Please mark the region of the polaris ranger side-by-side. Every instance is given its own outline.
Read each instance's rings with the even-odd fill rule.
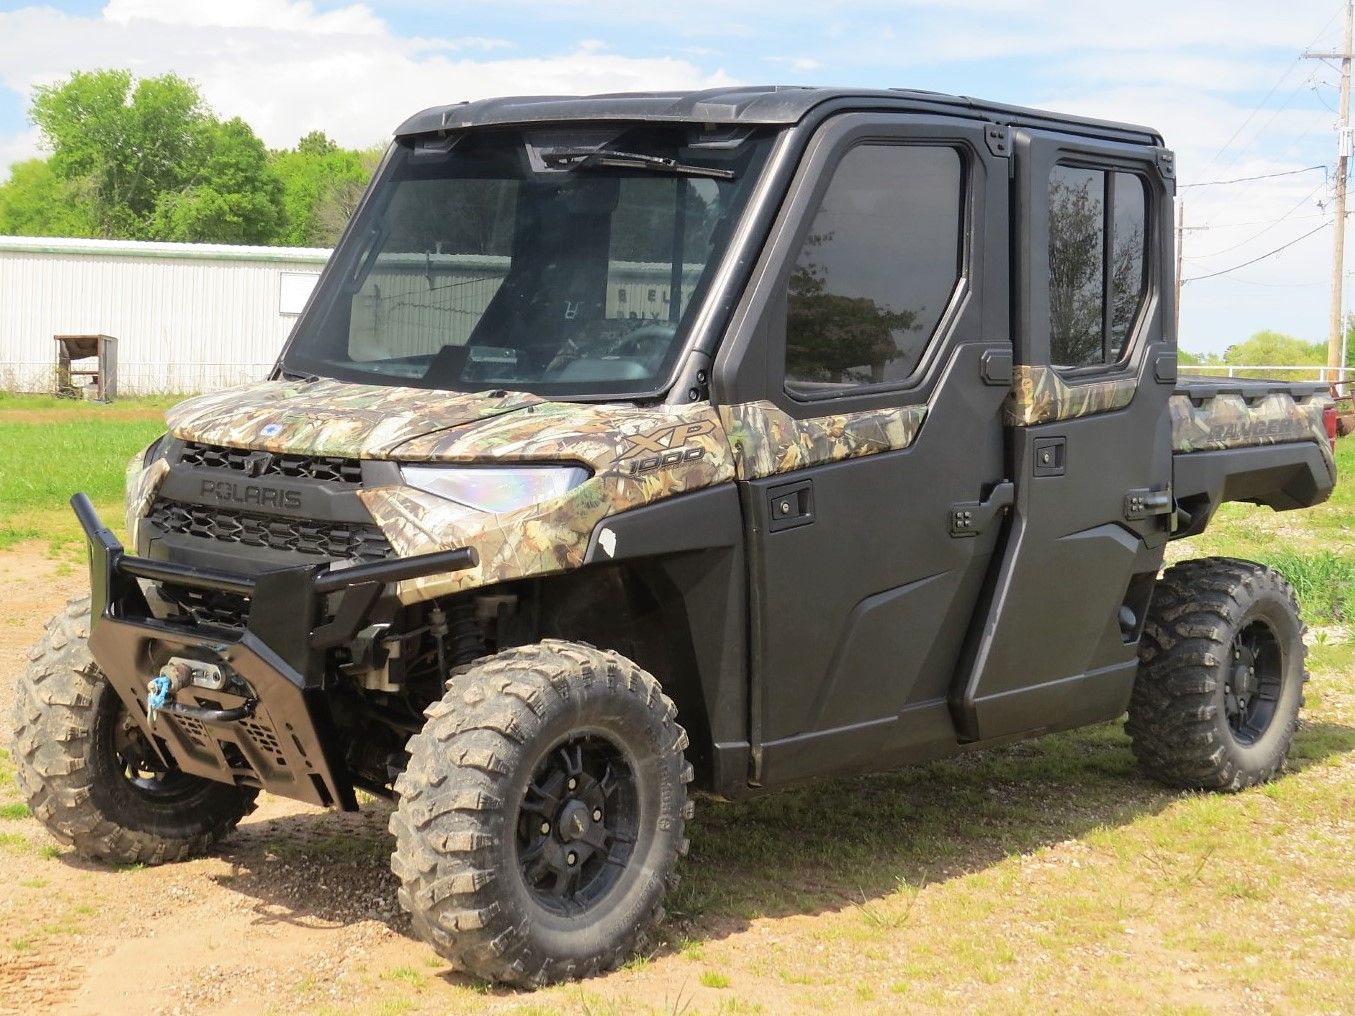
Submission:
[[[588,974],[620,963],[661,916],[664,890],[685,848],[691,788],[734,800],[816,776],[877,770],[1127,715],[1135,753],[1148,773],[1172,786],[1234,790],[1272,778],[1291,745],[1305,677],[1301,622],[1291,590],[1273,571],[1245,561],[1205,558],[1159,572],[1168,540],[1198,534],[1229,499],[1289,510],[1322,502],[1335,484],[1332,405],[1318,385],[1178,378],[1172,300],[1173,157],[1152,130],[919,92],[752,88],[702,92],[492,100],[425,110],[404,123],[267,381],[188,400],[168,413],[168,432],[128,466],[128,551],[78,494],[72,501],[91,548],[91,594],[52,621],[19,690],[14,727],[18,779],[36,816],[83,855],[116,862],[177,860],[205,850],[247,814],[259,790],[351,810],[359,789],[390,798],[400,901],[435,949],[479,976],[529,985]]]

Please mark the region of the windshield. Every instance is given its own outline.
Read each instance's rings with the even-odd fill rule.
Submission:
[[[296,329],[282,359],[284,371],[364,382],[470,391],[499,388],[566,397],[650,392],[660,388],[671,370],[767,153],[770,135],[646,127],[600,131],[581,139],[579,132],[485,131],[444,139],[400,143],[361,219],[335,254],[321,290]]]

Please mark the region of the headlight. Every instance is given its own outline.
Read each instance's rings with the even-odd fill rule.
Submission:
[[[584,482],[592,474],[583,467],[541,466],[492,467],[403,466],[402,471],[405,482],[412,487],[483,512],[503,513],[560,496]]]

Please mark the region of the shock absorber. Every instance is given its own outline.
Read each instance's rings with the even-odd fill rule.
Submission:
[[[479,623],[476,618],[474,606],[470,600],[463,598],[451,604],[450,630],[451,648],[451,665],[455,667],[471,662],[484,654],[484,643]]]

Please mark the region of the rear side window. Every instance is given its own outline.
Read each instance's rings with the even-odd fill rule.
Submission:
[[[964,174],[960,152],[949,146],[867,144],[852,149],[839,161],[800,249],[788,287],[785,369],[786,389],[793,395],[837,394],[843,389],[905,380],[916,370],[958,283],[960,271]]]
[[[1048,249],[1051,364],[1067,367],[1085,367],[1117,362],[1122,358],[1146,290],[1146,192],[1143,178],[1126,172],[1061,165],[1054,168],[1049,184],[1049,245]]]

